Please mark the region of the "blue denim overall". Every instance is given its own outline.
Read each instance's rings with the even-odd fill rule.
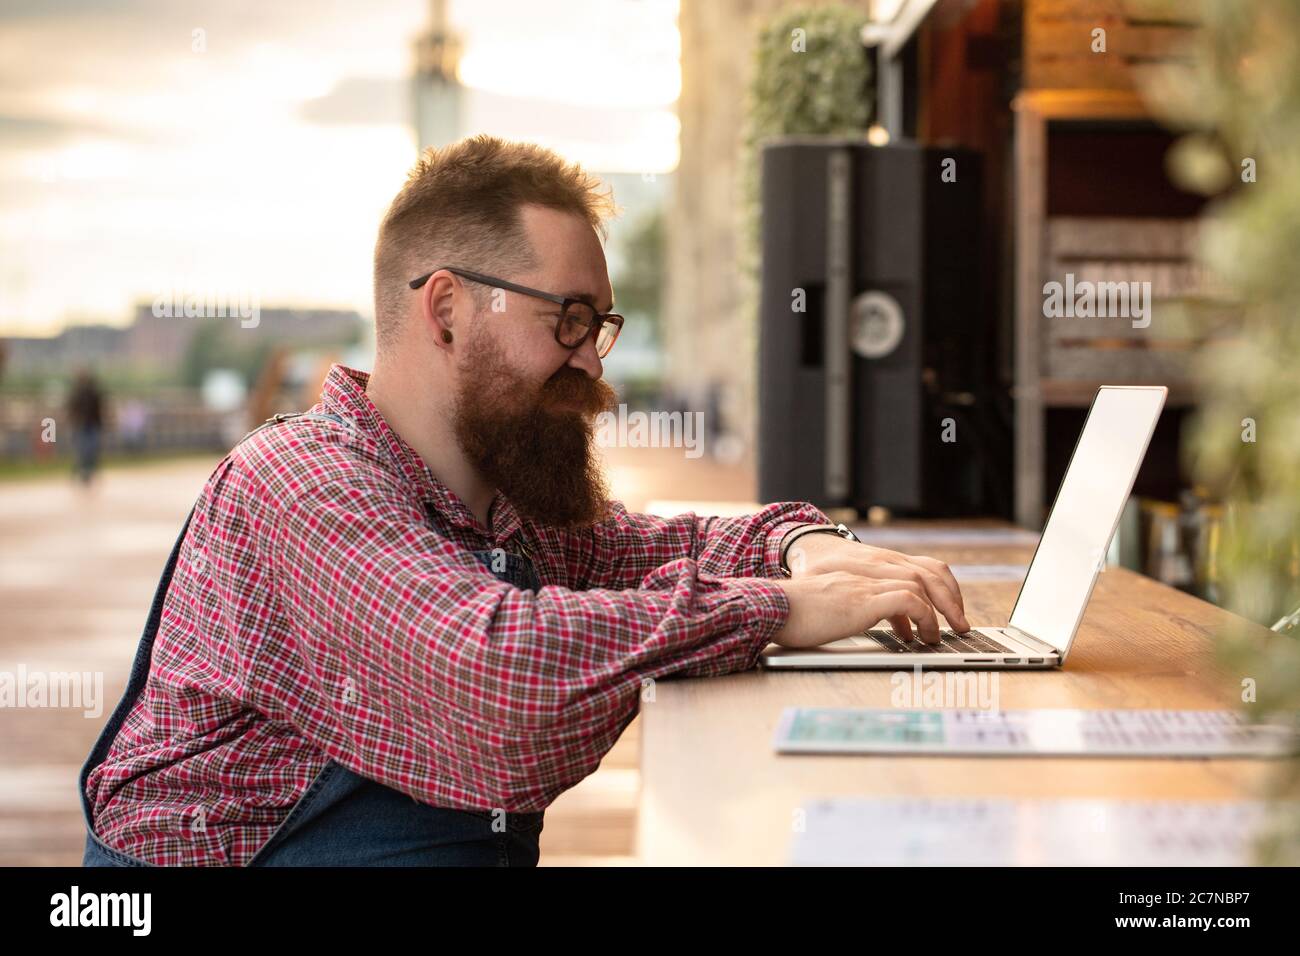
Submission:
[[[439,808],[417,802],[410,796],[359,775],[331,760],[318,774],[271,837],[248,862],[247,866],[423,866],[446,865],[487,866],[537,865],[540,839],[544,812],[523,813]],[[79,773],[80,795],[88,836],[82,866],[148,866],[153,865],[107,846],[95,833],[86,787],[89,772],[104,760],[120,728],[145,685],[163,605],[193,509],[175,543],[156,590],[147,623],[134,660],[127,688]],[[529,557],[498,550],[472,552],[497,578],[525,589],[538,590],[541,584]],[[248,434],[294,417],[323,417],[342,423],[338,415],[279,414]]]

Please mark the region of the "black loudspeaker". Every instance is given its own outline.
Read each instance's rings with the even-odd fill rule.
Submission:
[[[885,506],[896,513],[949,516],[991,513],[987,459],[990,445],[977,411],[988,388],[994,329],[982,282],[980,224],[981,156],[968,150],[928,148],[905,142],[876,147],[862,141],[801,137],[770,141],[762,155],[762,267],[758,432],[759,494],[762,501],[807,500],[824,508]]]

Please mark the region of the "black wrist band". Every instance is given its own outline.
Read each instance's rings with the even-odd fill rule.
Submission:
[[[788,552],[797,539],[806,534],[817,533],[832,533],[851,541],[860,542],[859,538],[844,523],[833,525],[827,524],[811,525],[793,530],[786,535],[781,548],[780,561],[781,569],[788,574],[790,573],[787,561]]]

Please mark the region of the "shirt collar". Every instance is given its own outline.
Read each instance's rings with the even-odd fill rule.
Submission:
[[[462,499],[436,478],[420,456],[386,421],[365,391],[370,374],[335,362],[326,376],[321,395],[323,410],[335,413],[352,422],[358,430],[384,447],[398,467],[400,474],[416,491],[423,501],[454,527],[468,529],[502,542],[519,530],[522,521],[511,502],[498,490],[489,508],[490,533],[472,513]]]

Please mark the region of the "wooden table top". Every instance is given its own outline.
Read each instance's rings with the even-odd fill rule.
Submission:
[[[1277,761],[1249,759],[1022,758],[917,756],[777,755],[771,744],[780,713],[787,706],[891,707],[891,671],[755,671],[718,678],[665,679],[657,683],[654,700],[641,703],[641,793],[637,847],[639,861],[649,865],[784,865],[789,859],[795,810],[813,798],[825,796],[970,796],[1039,798],[1242,799],[1258,795]],[[1133,572],[1114,567],[1101,574],[1065,667],[1048,671],[994,671],[1000,708],[1153,708],[1226,709],[1240,706],[1242,677],[1228,672],[1215,660],[1213,639],[1233,616],[1220,608]],[[971,626],[1005,625],[1019,589],[1019,582],[969,580],[960,584]],[[919,546],[890,542],[888,548],[941,558],[951,565],[1029,563],[1033,546],[946,547],[936,541]]]

